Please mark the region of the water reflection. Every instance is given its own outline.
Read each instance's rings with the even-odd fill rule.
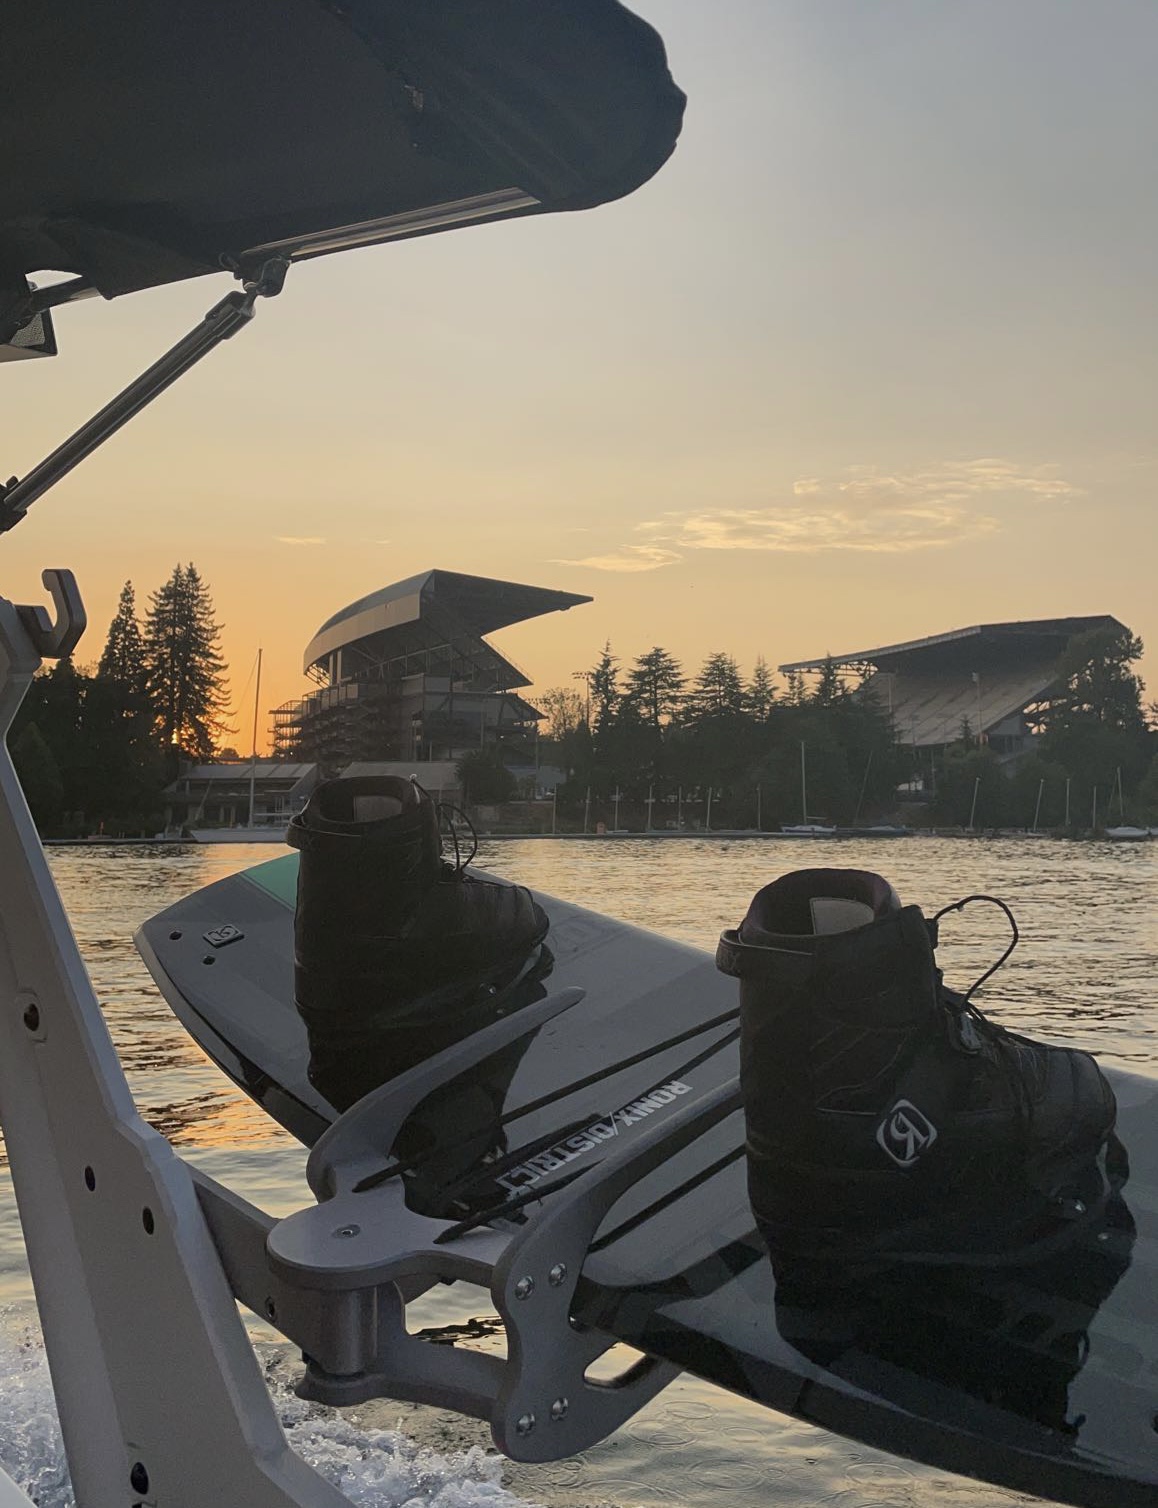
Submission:
[[[793,1348],[852,1383],[883,1391],[907,1411],[941,1413],[932,1394],[912,1383],[942,1385],[1077,1443],[1086,1415],[1070,1413],[1070,1388],[1090,1356],[1097,1316],[1130,1266],[1137,1229],[1122,1192],[1129,1171],[1124,1149],[1113,1142],[1103,1196],[1076,1232],[1068,1233],[1041,1259],[996,1267],[898,1265],[865,1277],[824,1280],[814,1268],[778,1263],[775,1308],[778,1332]],[[959,1402],[960,1426],[974,1430],[983,1424]],[[1084,1443],[1096,1450],[1098,1439]]]

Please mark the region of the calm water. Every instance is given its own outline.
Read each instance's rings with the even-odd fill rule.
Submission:
[[[1158,845],[1082,845],[1048,841],[915,839],[821,845],[792,839],[483,843],[477,863],[533,886],[706,948],[741,917],[753,890],[784,870],[822,863],[879,869],[893,881],[903,898],[933,910],[972,892],[996,893],[1014,907],[1022,932],[1022,943],[979,1000],[1008,1025],[1096,1050],[1106,1060],[1158,1074]],[[487,1431],[438,1411],[382,1402],[342,1415],[298,1402],[291,1391],[296,1353],[254,1323],[284,1422],[299,1450],[358,1502],[393,1508],[457,1508],[537,1502],[555,1508],[702,1508],[827,1505],[843,1508],[1002,1508],[1031,1499],[916,1467],[779,1418],[702,1384],[680,1381],[612,1440],[581,1458],[545,1467],[515,1468],[486,1453]],[[277,1215],[308,1202],[303,1151],[227,1083],[182,1032],[154,990],[130,938],[143,919],[208,882],[278,852],[264,846],[147,850],[53,851],[51,861],[138,1105],[185,1155]],[[0,1340],[0,1455],[45,1506],[70,1503],[7,1167],[0,1169],[0,1296],[7,1308]],[[977,907],[943,922],[940,957],[950,983],[964,987],[1001,953],[1008,935],[1004,918],[994,908]],[[478,1302],[445,1292],[423,1301],[426,1324],[452,1324],[478,1313]]]

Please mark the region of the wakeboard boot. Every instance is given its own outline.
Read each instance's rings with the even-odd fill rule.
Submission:
[[[1088,1053],[1038,1043],[990,1023],[964,996],[947,988],[934,959],[938,927],[915,906],[904,906],[886,880],[867,871],[817,869],[788,874],[757,893],[741,926],[721,937],[716,965],[740,981],[741,1069],[750,1201],[779,1275],[806,1266],[829,1281],[836,1274],[903,1261],[995,1265],[1038,1260],[1062,1244],[1107,1198],[1111,1184],[1100,1161],[1117,1116],[1113,1091]]]
[[[295,1001],[310,1037],[310,1080],[339,1111],[388,1080],[519,1005],[541,996],[538,982],[552,965],[544,943],[549,920],[525,887],[482,878],[443,858],[438,808],[416,781],[385,776],[340,778],[322,783],[290,824],[287,841],[300,852],[295,934]]]

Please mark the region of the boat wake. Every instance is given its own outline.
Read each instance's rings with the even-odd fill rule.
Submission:
[[[361,1508],[528,1508],[526,1501],[501,1486],[503,1459],[479,1446],[443,1454],[416,1443],[399,1429],[367,1428],[356,1420],[299,1399],[289,1388],[285,1347],[259,1346],[258,1351],[280,1420],[293,1450]],[[24,1312],[0,1318],[0,1464],[40,1508],[75,1508],[46,1356],[38,1328]]]

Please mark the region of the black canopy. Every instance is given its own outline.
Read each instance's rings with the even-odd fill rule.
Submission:
[[[107,296],[234,266],[253,267],[277,251],[296,257],[507,215],[587,207],[624,195],[649,178],[672,153],[685,101],[669,75],[660,38],[614,0],[5,0],[5,88],[0,97],[0,284],[48,267],[78,274]]]

